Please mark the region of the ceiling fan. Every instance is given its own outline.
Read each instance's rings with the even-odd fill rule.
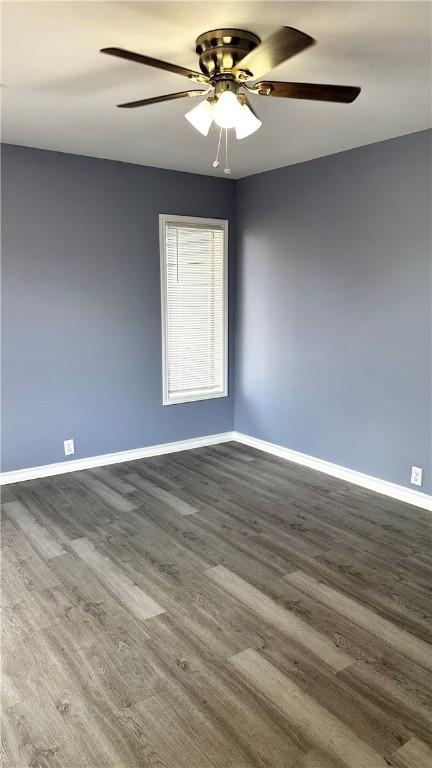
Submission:
[[[360,88],[351,86],[258,80],[267,72],[315,43],[312,37],[292,27],[282,27],[262,42],[258,36],[246,30],[225,28],[209,31],[199,36],[196,41],[196,52],[199,56],[200,72],[116,47],[103,48],[100,52],[185,76],[192,82],[205,84],[205,88],[187,90],[146,99],[119,104],[119,108],[134,108],[179,98],[208,97],[184,116],[200,133],[207,136],[213,120],[221,129],[226,129],[225,138],[227,149],[227,129],[234,127],[237,139],[245,138],[255,132],[262,125],[248,96],[253,95],[347,103],[353,102],[360,92]],[[217,157],[213,167],[220,165]],[[218,154],[221,137],[220,132]]]

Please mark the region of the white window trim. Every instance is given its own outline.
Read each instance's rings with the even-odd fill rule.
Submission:
[[[228,220],[164,214],[159,214],[160,269],[161,289],[162,349],[162,371],[163,393],[163,405],[173,405],[211,399],[228,397],[228,305],[229,301],[228,294]],[[224,257],[223,261],[224,279],[223,294],[224,316],[224,343],[223,366],[223,392],[204,394],[179,398],[168,397],[168,372],[166,343],[167,325],[167,280],[165,258],[166,246],[165,239],[166,223],[178,223],[187,224],[197,224],[222,227],[224,235]]]

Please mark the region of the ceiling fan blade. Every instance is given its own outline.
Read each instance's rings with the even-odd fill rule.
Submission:
[[[208,82],[208,77],[202,73],[157,59],[116,47],[109,47],[107,48],[103,48],[100,52],[127,60],[136,62],[184,76],[197,82]]]
[[[254,85],[253,92],[266,96],[335,102],[342,103],[352,103],[357,97],[361,91],[361,87],[325,84],[297,83],[269,81],[262,81]]]
[[[302,32],[291,27],[283,27],[265,40],[242,59],[237,64],[232,71],[235,76],[242,72],[248,72],[252,78],[257,78],[269,71],[288,59],[315,43],[314,39]]]
[[[208,93],[209,89],[197,90],[177,92],[135,101],[124,103],[116,105],[121,108],[133,108],[167,101],[180,98],[202,96]]]

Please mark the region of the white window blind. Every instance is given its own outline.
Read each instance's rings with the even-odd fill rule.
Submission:
[[[170,404],[223,396],[227,394],[227,221],[160,215],[161,255],[164,404]]]

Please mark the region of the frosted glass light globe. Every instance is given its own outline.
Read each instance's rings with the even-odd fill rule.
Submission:
[[[220,128],[233,128],[237,121],[241,107],[235,94],[230,91],[224,91],[219,97],[215,106],[213,115],[214,121]]]
[[[202,135],[207,136],[213,119],[213,113],[214,109],[211,103],[207,100],[206,100],[185,114],[185,117]]]
[[[261,120],[256,116],[246,104],[242,105],[235,125],[236,135],[236,139],[242,139],[248,137],[260,128],[262,124]]]

